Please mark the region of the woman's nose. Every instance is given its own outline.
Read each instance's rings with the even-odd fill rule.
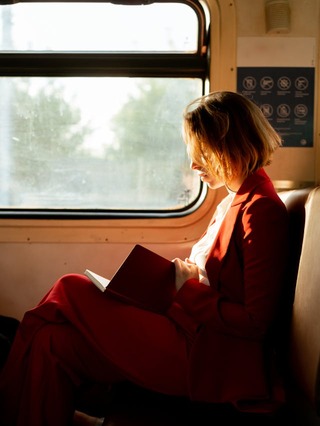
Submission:
[[[192,160],[190,163],[190,168],[193,170],[199,170],[201,167],[194,162]]]

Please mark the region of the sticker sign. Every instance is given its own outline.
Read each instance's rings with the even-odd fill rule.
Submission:
[[[239,67],[237,70],[237,91],[241,93],[254,101],[259,105],[263,113],[282,138],[284,147],[313,147],[314,98],[314,68],[308,67]]]

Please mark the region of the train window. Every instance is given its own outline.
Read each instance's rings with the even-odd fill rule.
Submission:
[[[19,3],[10,8],[4,9],[3,14],[11,15],[10,20],[5,19],[8,33],[3,35],[3,50],[46,51],[166,51],[195,52],[197,48],[198,30],[197,17],[193,10],[185,4],[175,3],[170,5],[162,3],[155,3],[148,6],[136,7],[106,3],[97,3],[86,3]]]
[[[0,0],[0,94],[0,215],[30,216],[67,215],[101,217],[123,215],[149,215],[153,216],[186,214],[203,196],[204,189],[196,175],[191,171],[181,135],[181,113],[188,102],[204,93],[206,80],[208,76],[207,61],[208,19],[202,4],[194,0],[176,1],[90,2],[20,2],[13,4]]]

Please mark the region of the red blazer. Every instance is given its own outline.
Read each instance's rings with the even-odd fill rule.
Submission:
[[[223,222],[206,263],[206,269],[210,286],[205,285],[194,279],[188,280],[177,293],[174,303],[168,311],[168,315],[187,331],[196,336],[190,348],[190,371],[189,375],[190,397],[195,400],[220,403],[231,402],[241,410],[258,411],[271,411],[283,395],[282,391],[275,396],[276,383],[273,381],[270,340],[269,336],[277,313],[286,265],[286,257],[288,250],[288,217],[286,208],[276,193],[271,181],[264,171],[260,169],[245,180],[237,194]]]

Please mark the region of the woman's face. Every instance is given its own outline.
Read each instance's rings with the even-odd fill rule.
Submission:
[[[198,174],[201,180],[208,185],[209,188],[213,189],[217,189],[225,185],[224,182],[219,179],[215,176],[212,175],[207,169],[191,160],[190,166],[192,170],[195,170]]]
[[[211,172],[209,170],[206,166],[205,164],[205,160],[201,161],[196,159],[192,154],[192,150],[188,144],[187,149],[188,155],[190,159],[190,168],[198,173],[199,176],[202,181],[207,184],[209,188],[213,189],[217,189],[225,185],[225,183]]]

